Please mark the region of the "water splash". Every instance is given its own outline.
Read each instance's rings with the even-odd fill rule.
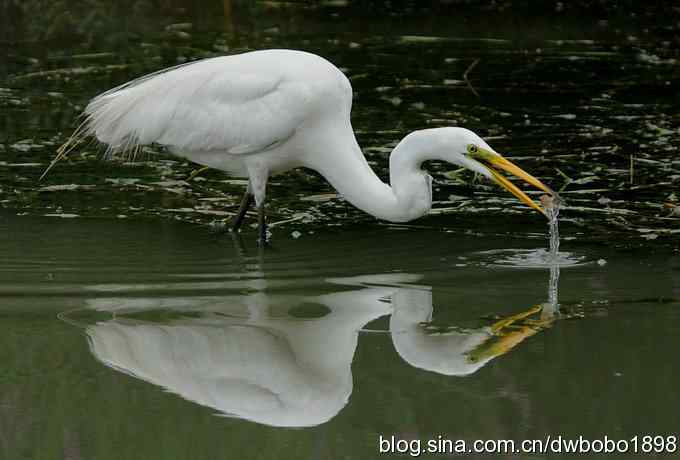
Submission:
[[[558,309],[558,291],[560,272],[560,267],[557,263],[550,266],[550,274],[548,292],[548,302],[551,307],[556,310]]]
[[[548,262],[550,269],[550,274],[548,294],[548,302],[551,308],[556,311],[559,309],[558,300],[558,287],[560,272],[560,264],[559,245],[560,247],[559,235],[558,218],[560,205],[560,201],[558,197],[543,195],[541,201],[546,211],[549,221],[549,245]]]
[[[560,203],[558,199],[545,195],[540,199],[544,205],[549,221],[549,256],[553,261],[557,261],[559,257],[559,248],[560,244],[559,237],[559,230],[558,223],[559,207]]]
[[[582,265],[589,263],[584,256],[560,250],[560,246],[558,222],[559,207],[562,203],[559,197],[545,195],[540,198],[548,218],[549,232],[548,236],[549,242],[548,248],[530,249],[503,249],[477,252],[476,255],[489,260],[488,262],[484,260],[480,261],[481,265],[523,268],[549,268],[551,272],[551,279],[559,279],[559,268]],[[556,281],[551,284],[556,284]]]

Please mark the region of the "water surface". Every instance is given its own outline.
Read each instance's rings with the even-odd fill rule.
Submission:
[[[562,268],[557,311],[551,309],[549,269],[494,266],[494,248],[538,249],[543,241],[486,237],[424,230],[417,239],[413,233],[380,228],[344,230],[286,240],[263,256],[189,224],[3,216],[0,226],[0,313],[3,317],[1,395],[3,449],[7,458],[221,458],[237,452],[239,458],[278,458],[280,451],[296,458],[377,458],[377,436],[395,434],[404,438],[525,439],[551,434],[626,437],[641,433],[669,433],[677,426],[678,380],[674,362],[678,341],[678,260],[669,257],[625,254],[604,247],[563,245],[607,261]]]
[[[477,132],[493,146],[559,192],[566,201],[560,216],[571,225],[570,236],[626,247],[656,245],[678,249],[678,187],[680,175],[677,147],[679,138],[677,80],[678,51],[674,31],[677,13],[673,8],[650,7],[613,17],[607,11],[562,5],[558,10],[491,7],[481,10],[464,6],[383,9],[370,15],[358,5],[322,2],[313,7],[295,3],[257,2],[250,8],[235,2],[215,2],[200,9],[191,4],[152,9],[145,2],[127,1],[115,6],[83,6],[76,0],[55,6],[55,12],[71,3],[64,13],[37,17],[32,1],[7,12],[14,15],[7,25],[7,55],[0,65],[0,205],[21,214],[113,217],[117,218],[156,217],[206,224],[234,215],[244,184],[213,170],[191,177],[197,166],[150,147],[135,158],[127,156],[115,162],[101,161],[103,150],[89,144],[77,149],[40,184],[35,181],[77,125],[76,117],[90,98],[112,87],[149,72],[194,59],[266,48],[297,48],[317,53],[337,64],[348,76],[355,90],[352,122],[371,165],[387,180],[388,155],[394,145],[411,130],[442,126],[464,126]],[[465,172],[450,174],[450,165],[429,164],[434,177],[434,215],[418,223],[430,227],[453,226],[476,229],[490,216],[503,216],[500,226],[539,222],[512,196]],[[316,172],[299,171],[272,179],[268,188],[273,219],[299,231],[312,227],[373,221],[341,200]],[[584,10],[595,19],[584,26]]]
[[[677,434],[680,378],[676,364],[679,341],[678,180],[677,10],[651,7],[634,15],[589,7],[590,22],[576,3],[542,9],[503,10],[503,2],[482,11],[469,6],[384,6],[375,11],[351,2],[214,2],[200,8],[190,2],[82,2],[74,0],[46,6],[30,1],[12,4],[0,18],[0,293],[0,449],[2,458],[145,458],[377,458],[379,435],[425,440],[440,435],[453,439],[595,438]],[[137,157],[104,162],[96,145],[82,145],[41,182],[36,180],[75,127],[77,114],[92,96],[141,74],[198,58],[278,46],[317,52],[342,67],[356,90],[352,122],[371,165],[386,180],[389,151],[409,130],[454,125],[467,126],[562,195],[559,255],[549,259],[546,220],[494,186],[440,164],[427,164],[435,179],[433,214],[404,226],[378,222],[347,205],[315,172],[298,171],[274,178],[268,187],[274,247],[262,254],[255,245],[255,232],[247,227],[240,241],[211,230],[235,212],[245,183],[214,170],[191,176],[197,166],[150,148]]]

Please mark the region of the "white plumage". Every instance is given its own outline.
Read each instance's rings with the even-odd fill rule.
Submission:
[[[288,69],[283,65],[274,72],[262,66],[263,58],[274,55],[284,65],[287,60],[284,51],[264,51],[233,56],[207,59],[173,68],[135,80],[98,96],[90,102],[85,111],[90,123],[90,128],[99,140],[115,149],[119,149],[154,143],[167,146],[177,151],[221,151],[226,154],[237,155],[260,152],[289,139],[313,110],[312,85],[296,78],[295,69]],[[318,67],[320,62],[316,56],[287,52],[298,59],[306,59]],[[319,70],[308,64],[306,68],[310,73],[328,71],[328,64]],[[324,81],[319,74],[319,82]]]
[[[551,193],[546,186],[503,158],[474,133],[464,128],[438,128],[412,132],[399,143],[390,157],[390,185],[383,183],[370,168],[356,141],[351,124],[352,88],[346,76],[335,66],[321,57],[305,52],[289,50],[263,50],[236,55],[206,59],[164,70],[132,81],[95,97],[85,109],[83,124],[62,148],[50,167],[73,148],[81,137],[93,135],[113,152],[135,149],[142,145],[155,144],[164,146],[172,153],[204,165],[249,178],[249,187],[234,225],[237,230],[253,197],[259,209],[261,241],[265,237],[264,206],[267,179],[270,175],[303,166],[318,171],[351,203],[368,213],[385,220],[400,222],[411,220],[426,214],[431,206],[431,178],[420,169],[423,162],[432,159],[445,161],[468,168],[500,183],[527,204],[539,210],[538,206],[509,182],[481,161],[506,170]]]

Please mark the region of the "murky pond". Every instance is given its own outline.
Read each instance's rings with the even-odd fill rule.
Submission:
[[[568,4],[561,20],[491,9],[482,14],[463,7],[460,20],[435,7],[382,8],[378,14],[344,2],[216,2],[201,9],[188,2],[57,2],[43,15],[39,2],[16,3],[1,20],[0,111],[0,433],[1,458],[378,458],[380,435],[405,439],[543,439],[550,436],[629,439],[636,435],[677,435],[680,377],[675,361],[680,342],[680,188],[677,11],[640,13],[635,19],[603,16],[588,26]],[[370,164],[386,180],[389,152],[408,131],[455,124],[475,130],[498,150],[560,192],[560,254],[549,258],[546,221],[497,187],[439,163],[426,165],[434,177],[433,213],[403,226],[380,222],[349,206],[314,171],[296,171],[273,178],[269,186],[273,247],[261,252],[255,244],[256,232],[247,228],[238,239],[213,230],[236,212],[245,182],[148,148],[137,156],[104,161],[97,145],[80,145],[41,182],[37,179],[77,124],[76,117],[90,97],[139,75],[196,58],[274,47],[303,49],[323,55],[343,69],[354,86],[353,126]]]
[[[213,236],[190,224],[83,219],[56,220],[44,217],[3,217],[0,227],[0,291],[2,323],[1,426],[5,458],[106,458],[226,458],[238,451],[238,458],[296,458],[374,458],[379,434],[423,440],[440,435],[453,439],[541,439],[546,435],[626,438],[642,433],[672,433],[677,427],[680,398],[675,361],[680,342],[678,260],[666,256],[630,255],[600,246],[565,244],[573,257],[584,256],[580,264],[562,268],[556,297],[551,297],[550,268],[518,268],[507,261],[509,256],[542,248],[544,241],[424,230],[352,229],[281,240],[274,251],[261,255],[226,236]]]

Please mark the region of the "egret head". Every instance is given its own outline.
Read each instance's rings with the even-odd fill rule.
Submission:
[[[422,134],[418,142],[428,158],[443,160],[466,168],[482,175],[497,183],[515,196],[524,203],[545,215],[545,210],[499,172],[499,169],[517,177],[551,195],[556,196],[554,192],[539,180],[505,158],[494,150],[480,137],[469,129],[454,127],[447,127],[418,131]]]

